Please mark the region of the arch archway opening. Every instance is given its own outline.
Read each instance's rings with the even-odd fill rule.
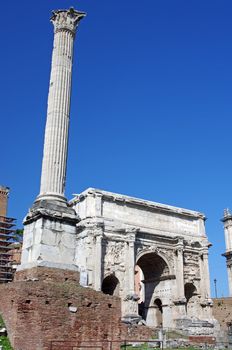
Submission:
[[[144,292],[140,297],[139,306],[139,313],[149,326],[156,327],[160,327],[163,323],[163,310],[161,298],[162,289],[164,288],[164,284],[169,278],[170,273],[169,268],[167,264],[164,259],[154,252],[152,252],[144,255],[139,258],[137,262],[138,267],[141,269],[143,278],[140,282],[144,287],[140,289]]]
[[[106,277],[105,277],[102,283],[102,292],[105,294],[111,295],[118,296],[119,290],[119,280],[112,274]]]
[[[169,274],[169,269],[167,263],[160,256],[153,252],[152,253],[148,253],[139,258],[137,264],[141,269],[143,271],[144,277],[145,280],[158,278],[156,279],[160,279],[161,275],[162,277]]]
[[[186,283],[184,287],[185,296],[186,300],[186,312],[187,314],[191,313],[191,308],[193,308],[195,303],[195,301],[197,294],[197,290],[193,283]]]

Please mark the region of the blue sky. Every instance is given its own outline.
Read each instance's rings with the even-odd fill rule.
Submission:
[[[0,33],[1,47],[0,81],[1,97],[1,164],[0,183],[10,187],[11,191],[8,215],[17,218],[19,228],[25,214],[39,192],[40,174],[53,34],[53,28],[49,21],[51,10],[73,6],[88,13],[87,17],[81,22],[76,39],[74,64],[68,168],[66,194],[68,198],[72,198],[72,193],[78,193],[89,187],[94,187],[204,212],[208,219],[206,225],[209,240],[214,245],[210,250],[210,262],[211,280],[217,279],[218,296],[227,295],[227,280],[225,260],[221,255],[225,250],[223,227],[220,221],[225,207],[232,207],[232,164],[231,160],[232,100],[232,2],[228,0],[112,0],[46,1],[13,0],[1,3],[1,29]]]

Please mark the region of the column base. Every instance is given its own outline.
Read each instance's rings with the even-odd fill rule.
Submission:
[[[76,265],[72,264],[60,263],[56,263],[51,261],[47,261],[43,260],[44,261],[38,261],[20,264],[17,268],[16,272],[32,269],[38,267],[50,268],[54,269],[67,270],[77,272],[79,272],[79,267]]]
[[[140,322],[142,318],[142,317],[138,315],[138,302],[139,298],[137,294],[133,292],[130,292],[122,301],[122,321],[125,323],[132,324],[136,324]]]
[[[45,200],[46,201],[52,202],[57,201],[63,203],[65,203],[67,206],[67,200],[65,196],[59,194],[53,193],[47,193],[45,194],[39,194],[36,199],[35,202],[35,203],[40,202]]]
[[[121,319],[122,322],[126,324],[134,325],[139,323],[140,321],[141,323],[142,318],[141,316],[134,314],[126,314],[128,315],[124,315]]]
[[[78,221],[79,223],[79,218],[74,209],[68,205],[67,201],[63,196],[63,200],[54,197],[53,199],[44,197],[42,195],[40,199],[38,196],[28,213],[24,219],[24,225],[26,225],[30,223],[30,221],[33,221],[39,217],[48,217],[48,218],[60,220],[65,221],[75,222],[75,225]]]

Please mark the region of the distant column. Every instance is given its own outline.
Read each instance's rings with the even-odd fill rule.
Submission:
[[[69,124],[70,102],[72,70],[73,52],[73,46],[76,29],[80,21],[85,15],[85,13],[77,11],[72,8],[68,10],[58,10],[54,11],[51,20],[54,26],[54,44],[53,48],[50,81],[47,110],[47,117],[45,133],[42,168],[40,193],[37,199],[53,199],[66,201],[64,196],[66,175],[66,165],[67,159]]]
[[[232,294],[232,215],[229,209],[225,209],[224,212],[224,216],[222,220],[222,221],[224,224],[225,244],[226,248],[226,252],[223,254],[222,255],[226,257],[227,272],[228,276],[229,295],[231,298]]]

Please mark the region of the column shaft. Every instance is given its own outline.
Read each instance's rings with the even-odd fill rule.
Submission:
[[[95,290],[99,291],[101,290],[102,278],[102,235],[98,235],[97,237],[96,235],[95,252],[95,273],[94,282]]]
[[[44,152],[42,169],[40,195],[55,195],[64,196],[64,193],[66,174],[67,150],[68,144],[69,118],[70,106],[71,79],[72,71],[73,44],[73,34],[68,31],[60,31],[55,34],[52,61],[52,65],[48,100],[47,117],[44,146]]]
[[[185,298],[184,287],[184,279],[183,262],[183,251],[182,249],[178,249],[177,252],[177,269],[176,274],[177,292],[177,299],[181,300]]]
[[[128,288],[129,292],[133,294],[134,292],[135,287],[134,286],[134,276],[135,260],[134,243],[134,241],[129,241],[128,246]]]
[[[229,292],[229,296],[232,296],[232,215],[229,209],[225,209],[224,211],[224,215],[222,219],[222,221],[224,224],[225,244],[226,248],[226,252],[223,254],[221,255],[225,256],[226,260],[227,269],[228,281]]]
[[[70,109],[71,84],[72,74],[73,48],[75,34],[79,21],[86,15],[71,8],[68,10],[60,10],[54,11],[51,20],[54,26],[54,42],[53,46],[51,70],[47,110],[47,118],[45,132],[43,157],[40,189],[40,193],[37,199],[53,199],[66,201],[64,196],[66,176],[66,168],[68,149],[69,119]]]
[[[210,298],[210,278],[209,271],[208,256],[208,252],[204,252],[203,255],[203,262],[202,260],[203,268],[203,275],[200,277],[203,278],[204,284],[204,295],[206,299]]]

